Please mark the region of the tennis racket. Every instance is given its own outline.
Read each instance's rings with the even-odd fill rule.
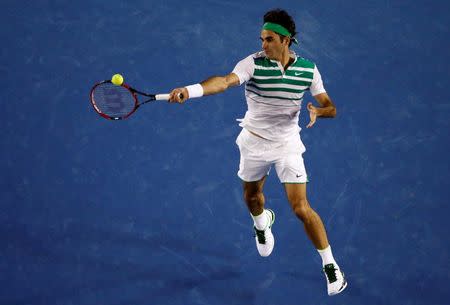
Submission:
[[[90,101],[95,111],[101,116],[110,120],[120,120],[125,119],[132,115],[140,106],[149,102],[160,100],[169,100],[169,94],[150,94],[139,91],[126,84],[118,85],[114,85],[109,79],[98,83],[93,86],[90,93]],[[142,101],[139,101],[138,95],[148,98]]]

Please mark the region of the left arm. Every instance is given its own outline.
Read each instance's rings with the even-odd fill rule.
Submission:
[[[336,115],[336,108],[332,101],[328,95],[327,93],[322,93],[315,96],[314,95],[315,100],[319,103],[320,107],[314,107],[310,102],[309,104],[317,110],[317,117],[334,118]],[[308,104],[308,108],[309,110],[309,106]]]
[[[317,117],[328,118],[334,118],[336,115],[336,108],[334,104],[326,92],[325,92],[314,96],[315,100],[317,101],[320,106],[321,107],[315,107],[312,103],[308,103],[307,107],[310,113],[310,122],[307,126],[307,129],[308,128],[312,127],[315,123]]]

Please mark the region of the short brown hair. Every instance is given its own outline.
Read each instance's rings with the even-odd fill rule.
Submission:
[[[292,38],[297,34],[295,22],[294,23],[293,19],[285,10],[281,9],[272,9],[274,10],[269,11],[264,15],[263,19],[264,23],[268,22],[275,23],[281,25],[287,29],[290,33]],[[281,37],[286,37],[279,34],[277,34]],[[289,45],[289,47],[292,43],[292,40]]]

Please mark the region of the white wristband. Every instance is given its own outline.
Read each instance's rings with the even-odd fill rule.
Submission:
[[[204,92],[203,88],[201,84],[197,83],[198,84],[191,85],[184,87],[187,89],[189,96],[189,98],[193,98],[202,97]]]

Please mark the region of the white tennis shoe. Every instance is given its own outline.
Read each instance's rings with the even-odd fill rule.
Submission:
[[[272,210],[268,209],[264,210],[264,211],[267,215],[269,219],[269,223],[268,224],[264,230],[259,230],[254,226],[256,245],[259,253],[262,257],[266,257],[270,255],[274,247],[274,237],[271,231],[271,228],[275,220],[275,214]]]
[[[323,267],[323,271],[326,277],[327,283],[327,291],[329,296],[335,295],[338,294],[344,290],[347,286],[347,282],[343,273],[336,264],[330,263],[332,264],[328,264]]]

